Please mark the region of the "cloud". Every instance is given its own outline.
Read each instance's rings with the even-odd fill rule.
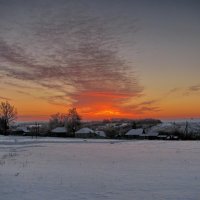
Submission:
[[[161,111],[160,104],[160,100],[158,99],[154,100],[148,100],[141,102],[134,103],[127,105],[129,106],[124,106],[123,110],[125,111],[123,112],[127,112],[132,113],[136,116],[142,116],[143,114],[150,113],[155,113]]]
[[[11,99],[6,97],[0,96],[0,100],[9,101],[11,101]]]
[[[192,92],[196,92],[200,91],[200,84],[198,85],[194,85],[189,87],[188,90],[188,91]]]
[[[9,76],[15,78],[15,79],[32,81],[36,82],[43,86],[47,87],[54,88],[58,87],[58,85],[53,83],[49,84],[44,84],[50,80],[59,80],[63,84],[70,84],[75,86],[80,89],[94,89],[99,91],[113,89],[112,85],[115,81],[116,91],[124,90],[138,92],[142,91],[138,84],[136,79],[134,76],[128,77],[124,68],[126,64],[120,60],[111,50],[104,51],[97,48],[89,49],[84,45],[72,52],[71,58],[64,65],[52,66],[41,65],[35,64],[34,59],[29,59],[29,57],[24,54],[11,46],[5,44],[3,41],[0,47],[0,51],[4,51],[4,54],[1,55],[1,58],[5,59],[9,67],[1,67],[0,70],[5,73]],[[12,53],[8,56],[4,56],[5,52],[4,49],[7,49],[7,54]],[[14,55],[14,56],[19,56],[15,58],[11,57]],[[99,84],[99,82],[103,82],[103,85]],[[14,65],[16,67],[11,67]]]
[[[31,84],[24,81],[21,83],[17,83],[17,81],[16,83],[17,79],[13,79],[10,81],[3,81],[2,83],[6,85],[13,87],[11,88],[19,89],[34,90],[40,90],[43,88],[41,87],[37,87],[33,85],[29,85]]]
[[[170,89],[172,90],[168,90],[170,91],[166,93],[165,97],[167,97],[171,95],[176,94],[182,90],[181,88],[176,87],[174,88]]]
[[[133,67],[126,59],[119,55],[119,47],[127,42],[120,37],[121,32],[130,33],[134,34],[137,28],[134,20],[130,22],[123,21],[121,18],[111,19],[105,19],[82,12],[72,12],[66,3],[65,9],[57,8],[51,13],[52,9],[43,7],[40,18],[31,19],[27,16],[27,23],[25,31],[29,32],[28,37],[17,41],[7,38],[7,36],[0,34],[0,73],[6,77],[14,81],[8,83],[10,86],[22,88],[15,85],[16,80],[30,83],[25,87],[27,92],[28,88],[43,91],[44,95],[39,97],[52,104],[65,106],[70,105],[76,106],[88,110],[89,106],[93,110],[102,105],[105,109],[122,110],[121,105],[129,99],[138,97],[143,93],[143,89],[135,72]],[[153,111],[152,104],[155,102],[143,102],[137,109],[143,112],[150,107]]]
[[[148,101],[144,101],[138,105],[142,106],[145,106],[152,105],[159,102],[157,101],[159,100],[146,100]]]
[[[196,84],[196,85],[189,86],[185,91],[183,94],[185,96],[189,96],[195,94],[199,94],[200,90],[200,84]]]
[[[78,90],[95,90],[100,92],[105,91],[112,91],[121,92],[121,91],[137,93],[141,92],[141,88],[139,85],[134,73],[124,60],[119,57],[115,49],[108,48],[109,44],[114,45],[113,38],[109,39],[106,37],[104,32],[100,32],[102,24],[97,20],[86,19],[76,22],[76,33],[74,33],[77,43],[66,48],[62,51],[53,55],[54,59],[51,65],[46,65],[46,63],[40,61],[29,54],[27,52],[25,47],[21,47],[15,44],[10,44],[1,38],[0,43],[0,56],[5,65],[0,70],[6,73],[7,75],[16,79],[32,81],[36,82],[43,86],[51,88],[56,88],[59,86],[51,81],[51,85],[50,85],[43,82],[50,80],[59,80],[61,84],[71,84]],[[50,35],[54,34],[56,27],[54,29],[43,29],[39,31],[45,34],[47,30],[48,30]],[[47,43],[41,43],[39,48],[44,47]]]
[[[17,93],[28,96],[32,96],[31,93],[20,90],[16,90]]]

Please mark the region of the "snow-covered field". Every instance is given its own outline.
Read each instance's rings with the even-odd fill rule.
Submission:
[[[27,137],[6,137],[0,136],[0,200],[96,200],[100,199],[105,200],[200,200],[200,141],[130,141],[70,139],[56,138],[42,138],[34,139]]]

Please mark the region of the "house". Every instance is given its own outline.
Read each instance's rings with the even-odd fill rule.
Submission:
[[[157,131],[153,131],[152,130],[148,131],[146,135],[148,139],[158,139],[159,133]]]
[[[67,129],[64,127],[57,127],[52,130],[51,131],[51,132],[53,136],[62,137],[68,136],[67,133]]]
[[[146,136],[146,135],[143,129],[141,128],[137,129],[132,129],[128,131],[125,135],[125,137],[135,139],[141,138],[145,138]]]
[[[96,134],[95,133],[92,129],[85,127],[86,128],[81,128],[81,129],[75,132],[75,137],[84,138],[88,138],[95,137]]]
[[[29,135],[30,134],[30,130],[25,126],[19,126],[21,127],[17,127],[13,132],[15,134],[20,134],[21,136],[21,134],[25,135]]]
[[[102,138],[106,138],[106,133],[103,131],[95,131],[95,135],[96,133],[97,137]]]

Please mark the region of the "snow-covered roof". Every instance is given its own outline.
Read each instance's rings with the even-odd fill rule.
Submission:
[[[160,131],[165,132],[174,132],[176,128],[175,124],[171,123],[163,123],[156,126],[153,126],[150,130],[149,132],[162,132]]]
[[[16,131],[23,131],[25,133],[29,133],[31,131],[26,128],[28,127],[18,127],[17,126]]]
[[[82,128],[74,133],[79,134],[83,134],[94,133],[94,131],[92,129],[88,128]]]
[[[96,134],[101,137],[106,137],[106,135],[104,131],[95,131]]]
[[[150,130],[151,131],[147,132],[146,136],[152,136],[150,137],[157,136],[160,134],[158,132]]]
[[[132,129],[128,131],[125,135],[128,136],[140,136],[145,135],[143,133],[143,129],[141,128],[139,129]]]
[[[67,131],[65,127],[58,127],[56,128],[55,128],[50,132],[55,133],[66,133]]]

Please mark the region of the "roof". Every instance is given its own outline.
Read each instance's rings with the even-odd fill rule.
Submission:
[[[156,131],[149,130],[151,131],[147,132],[147,134],[146,135],[151,137],[158,136],[160,134]]]
[[[173,132],[175,129],[176,128],[174,124],[172,123],[163,123],[152,127],[149,132]]]
[[[143,129],[141,128],[139,129],[132,129],[128,131],[125,135],[128,136],[143,136],[144,134],[143,133]]]
[[[94,131],[92,129],[88,128],[82,128],[74,133],[79,134],[83,134],[94,133]]]
[[[18,127],[17,126],[16,131],[23,131],[25,133],[29,133],[31,131],[26,128],[28,127]]]
[[[106,137],[106,133],[103,131],[95,131],[96,134],[101,137]]]
[[[59,127],[55,128],[52,130],[50,131],[53,133],[66,133],[67,131],[65,127]]]

